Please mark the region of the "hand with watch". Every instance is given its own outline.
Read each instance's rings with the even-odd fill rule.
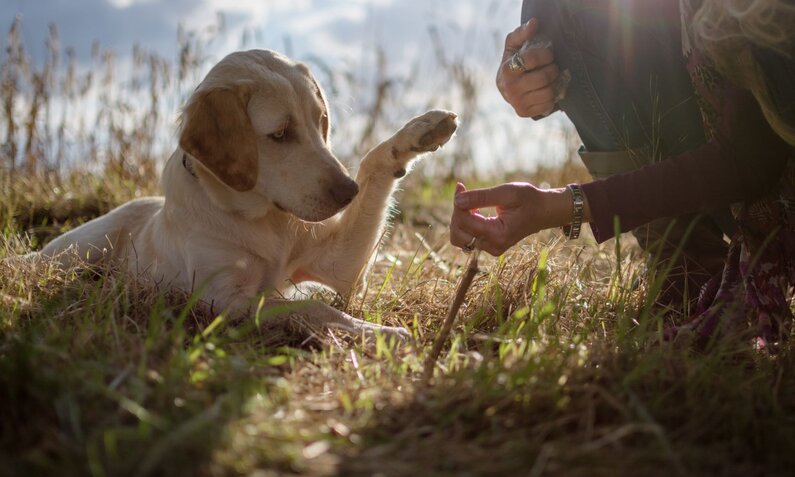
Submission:
[[[529,183],[516,182],[503,184],[490,188],[467,191],[463,184],[458,184],[450,226],[451,244],[463,248],[478,248],[494,256],[499,256],[522,239],[539,231],[551,228],[563,227],[565,236],[571,240],[579,237],[583,221],[589,221],[590,215],[587,200],[578,184],[571,184],[564,188],[548,189],[540,189]],[[487,216],[480,213],[480,208],[495,208],[496,214],[492,216]]]

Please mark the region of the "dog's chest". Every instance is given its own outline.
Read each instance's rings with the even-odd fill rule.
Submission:
[[[289,279],[289,274],[291,268],[289,254],[290,243],[283,237],[270,237],[258,244],[257,248],[238,260],[237,267],[239,271],[237,280],[240,286],[248,289],[250,293],[257,294],[264,292],[277,292],[281,290]]]

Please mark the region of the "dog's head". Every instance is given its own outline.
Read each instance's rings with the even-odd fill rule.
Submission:
[[[329,148],[329,119],[327,103],[323,92],[307,67],[271,51],[252,50],[233,53],[214,66],[192,95],[183,111],[179,146],[199,162],[203,175],[220,183],[217,188],[232,195],[251,195],[259,199],[253,202],[271,204],[305,221],[321,221],[335,214],[353,200],[359,189]]]

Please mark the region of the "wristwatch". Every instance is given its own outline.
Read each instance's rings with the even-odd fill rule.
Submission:
[[[573,211],[572,222],[568,225],[563,226],[563,232],[567,239],[573,240],[578,238],[580,234],[582,225],[584,205],[584,197],[579,184],[573,183],[566,186],[571,192],[573,200]]]

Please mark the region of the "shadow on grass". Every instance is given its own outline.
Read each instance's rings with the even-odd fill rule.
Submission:
[[[197,475],[210,473],[214,450],[225,437],[226,425],[242,415],[246,403],[258,393],[277,403],[283,394],[275,384],[283,373],[282,369],[300,350],[275,347],[274,343],[291,344],[287,334],[276,335],[252,326],[234,326],[202,309],[195,298],[178,293],[163,293],[120,279],[116,273],[55,273],[50,271],[38,276],[13,276],[13,271],[3,276],[3,299],[0,316],[0,475],[38,476]],[[269,467],[290,469],[290,456],[274,452]]]
[[[626,344],[611,348],[593,344],[587,355],[552,346],[526,359],[500,361],[487,358],[478,365],[449,374],[430,388],[419,390],[407,403],[386,408],[354,432],[362,439],[355,452],[345,453],[336,476],[486,475],[789,475],[795,464],[795,366],[792,350],[773,358],[733,344],[716,344],[703,353],[666,346],[637,347]]]

